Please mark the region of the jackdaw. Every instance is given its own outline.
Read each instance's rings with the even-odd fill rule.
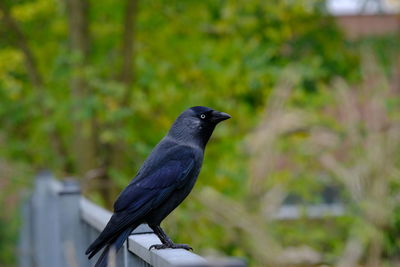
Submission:
[[[114,213],[104,229],[86,251],[90,260],[99,250],[105,247],[95,266],[106,266],[109,251],[111,247],[117,252],[132,231],[142,223],[147,223],[163,244],[153,244],[149,249],[180,248],[189,250],[192,248],[185,244],[175,244],[166,234],[160,226],[161,221],[174,210],[187,196],[191,191],[198,177],[202,164],[205,147],[216,125],[220,122],[231,117],[227,114],[207,107],[197,106],[186,110],[178,116],[167,134],[156,146],[140,168],[136,176],[120,194],[114,204]]]

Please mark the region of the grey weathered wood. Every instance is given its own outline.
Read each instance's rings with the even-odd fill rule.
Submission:
[[[102,231],[106,225],[112,214],[108,211],[96,205],[92,202],[83,197],[82,197],[80,201],[80,211],[82,218],[82,220],[95,229],[99,231]]]
[[[102,231],[111,217],[112,213],[97,205],[83,197],[82,197],[80,202],[80,206],[81,214],[83,221],[90,225],[99,231]],[[145,223],[136,228],[132,233],[151,233],[153,232]]]
[[[32,197],[32,219],[33,241],[33,266],[48,267],[60,266],[62,251],[60,240],[60,233],[58,213],[58,194],[57,196],[58,186],[52,178],[51,174],[48,172],[42,172],[37,177],[33,196]]]
[[[183,249],[159,250],[153,250],[149,251],[149,247],[153,244],[161,243],[158,238],[147,225],[140,225],[129,238],[129,251],[133,253],[146,262],[153,266],[210,266],[204,258]],[[111,216],[110,212],[102,208],[83,198],[81,201],[81,209],[83,220],[98,230],[103,230]]]
[[[23,224],[21,231],[20,252],[25,257],[18,262],[21,267],[51,267],[55,266],[66,267],[79,267],[94,266],[99,256],[100,252],[89,261],[83,253],[104,228],[111,217],[111,213],[80,196],[79,185],[72,181],[61,183],[52,178],[50,173],[46,172],[39,175],[35,184],[35,188],[30,201],[23,207]],[[191,252],[181,249],[154,250],[149,251],[149,247],[160,242],[158,238],[147,225],[140,225],[130,236],[116,256],[116,267],[135,267],[140,266],[147,267],[151,266],[162,267],[194,266],[203,267],[218,266],[223,267],[241,267],[245,266],[244,262],[230,259],[223,261],[208,260]]]
[[[30,206],[31,202],[30,201],[26,201],[25,203],[24,201],[21,211],[21,219],[23,223],[22,222],[21,230],[19,238],[19,250],[18,248],[19,256],[18,258],[19,262],[19,266],[22,267],[32,267],[32,250],[31,252],[32,244],[32,236],[31,225],[25,222],[30,222],[31,220],[31,210]]]
[[[181,266],[212,266],[207,260],[193,253],[183,249],[179,249],[149,250],[149,247],[154,244],[160,244],[161,242],[155,234],[134,234],[129,237],[128,243],[129,241],[129,251],[135,254],[142,259],[148,263],[152,266],[158,267]]]
[[[89,263],[83,252],[86,249],[85,228],[81,220],[80,211],[80,199],[81,201],[80,188],[78,182],[73,180],[67,180],[63,182],[61,190],[58,192],[60,208],[59,207],[60,217],[59,215],[61,230],[61,242],[63,254],[63,259],[62,264],[66,267],[82,267],[89,266]]]

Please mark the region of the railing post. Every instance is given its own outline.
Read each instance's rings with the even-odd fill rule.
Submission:
[[[18,256],[19,267],[32,267],[33,265],[32,245],[33,245],[31,224],[29,223],[32,221],[31,208],[31,201],[29,197],[23,204],[21,208],[21,229],[19,239],[19,258]]]
[[[33,266],[50,267],[60,266],[61,258],[60,232],[58,215],[59,215],[58,205],[57,186],[50,172],[45,171],[39,174],[36,179],[34,191],[32,197],[32,208],[31,212],[32,218],[32,226],[33,246],[31,250],[33,254]]]
[[[80,212],[80,200],[81,196],[79,183],[75,180],[65,180],[59,193],[60,205],[60,212],[61,238],[63,255],[63,266],[68,267],[80,267],[89,266],[89,262],[84,254],[86,242],[85,238],[86,236],[84,227],[84,223],[81,219]]]

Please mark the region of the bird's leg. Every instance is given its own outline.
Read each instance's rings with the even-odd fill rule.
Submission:
[[[172,249],[180,248],[188,250],[193,250],[191,247],[185,244],[176,244],[170,239],[159,225],[154,225],[156,226],[150,226],[150,227],[159,238],[161,240],[162,244],[155,244],[151,246],[150,246],[149,250],[151,250],[153,248],[157,249],[174,248]]]
[[[173,242],[166,234],[162,229],[160,226],[154,226],[154,228],[152,228],[155,233],[160,239],[163,244],[172,244]]]

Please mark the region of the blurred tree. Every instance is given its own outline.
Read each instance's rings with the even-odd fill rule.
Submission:
[[[210,188],[203,189],[198,199],[209,208],[208,213],[211,220],[224,226],[219,230],[233,243],[237,242],[252,258],[256,266],[312,266],[326,262],[343,267],[357,266],[361,264],[368,266],[396,266],[399,239],[398,232],[399,182],[398,178],[399,170],[400,129],[399,124],[399,93],[383,73],[370,51],[366,55],[363,67],[363,81],[353,89],[342,80],[336,81],[330,89],[322,91],[318,98],[325,104],[309,110],[292,105],[297,97],[293,89],[299,78],[291,68],[281,74],[282,80],[280,84],[269,97],[268,103],[259,124],[248,137],[248,151],[250,155],[249,170],[249,178],[245,184],[246,189],[245,196],[238,199],[226,196]],[[309,203],[317,201],[318,192],[326,182],[339,184],[342,191],[342,200],[347,206],[347,213],[338,218],[329,216],[318,220],[306,216],[295,221],[277,221],[274,216],[284,200],[288,192],[295,192]],[[334,251],[335,257],[330,255]]]
[[[234,1],[229,0],[181,1],[149,0],[144,5],[137,1],[19,0],[2,0],[0,4],[0,122],[0,156],[13,166],[21,164],[31,171],[44,167],[52,169],[59,176],[80,176],[86,195],[108,207],[119,190],[126,185],[150,150],[166,132],[175,117],[185,108],[196,105],[207,105],[233,114],[234,120],[218,129],[207,152],[205,165],[194,195],[206,184],[231,197],[240,198],[246,196],[247,155],[241,153],[243,138],[259,119],[269,95],[286,67],[290,64],[299,79],[293,86],[295,98],[293,105],[306,108],[322,105],[315,95],[337,74],[353,81],[357,74],[357,60],[331,19],[323,14],[320,1],[273,1],[267,4],[262,0]],[[218,231],[225,226],[208,227],[210,220],[199,200],[185,203],[167,225],[175,236],[200,248],[214,247],[236,255],[250,255],[235,244],[230,235],[222,240]],[[193,230],[197,235],[188,236]]]
[[[116,176],[132,177],[132,170],[128,161],[138,166],[139,162],[164,131],[153,132],[160,127],[165,130],[177,113],[189,105],[203,104],[237,110],[239,127],[245,129],[252,125],[244,119],[258,109],[274,84],[279,70],[290,62],[295,61],[301,74],[303,89],[312,90],[335,74],[351,74],[352,57],[347,53],[340,35],[330,19],[321,15],[317,5],[307,1],[285,2],[278,1],[273,5],[264,5],[262,1],[237,2],[233,1],[189,1],[172,3],[154,0],[137,10],[137,1],[127,1],[123,4],[105,0],[91,4],[87,1],[66,0],[59,2],[38,0],[34,1],[3,1],[1,7],[5,36],[15,36],[1,40],[3,56],[15,55],[10,65],[0,70],[4,79],[1,86],[3,93],[2,102],[7,103],[2,111],[2,123],[9,126],[4,133],[9,144],[2,156],[9,158],[15,152],[32,157],[27,162],[34,167],[47,166],[65,175],[98,178],[103,198],[109,207]],[[16,115],[12,111],[17,105],[21,106],[18,121],[13,121]],[[150,119],[150,123],[137,132],[134,127]],[[26,72],[18,66],[21,61],[21,53],[26,64]],[[329,39],[319,33],[322,28],[330,34]],[[22,142],[24,148],[17,149],[13,144]],[[27,129],[21,132],[20,126],[22,121]],[[136,58],[132,58],[135,39]],[[134,62],[137,70],[134,83]],[[146,146],[131,145],[134,141]]]

